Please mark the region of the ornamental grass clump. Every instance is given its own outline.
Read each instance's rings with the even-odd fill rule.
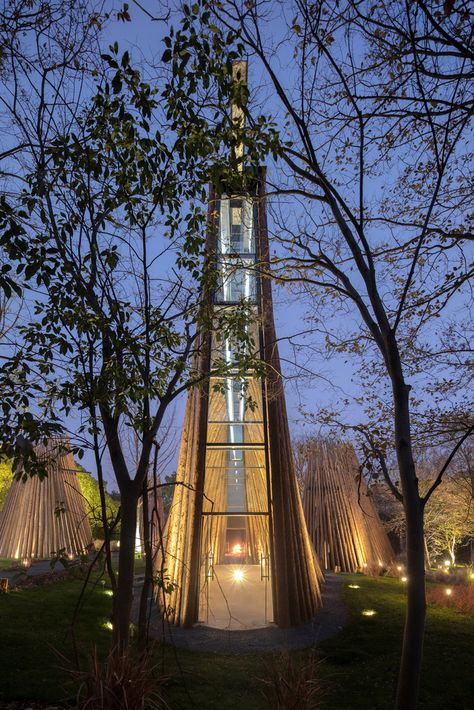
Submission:
[[[152,710],[161,710],[169,708],[163,697],[162,688],[165,680],[159,673],[157,668],[153,666],[150,653],[138,653],[130,649],[121,652],[116,648],[111,649],[103,664],[98,658],[95,646],[91,652],[86,670],[72,671],[72,675],[79,684],[76,709],[81,710],[142,710],[146,708]]]
[[[269,707],[273,710],[316,710],[320,708],[323,694],[322,685],[318,672],[320,661],[317,661],[313,654],[306,661],[298,662],[286,651],[266,664],[267,676],[261,680],[264,686],[263,694],[267,701]]]

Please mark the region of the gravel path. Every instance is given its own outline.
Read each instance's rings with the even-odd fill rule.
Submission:
[[[323,608],[311,621],[299,627],[288,629],[280,629],[275,626],[259,629],[243,631],[229,631],[201,626],[196,626],[190,629],[168,627],[163,635],[161,620],[155,605],[152,614],[150,629],[151,636],[169,643],[173,642],[177,647],[193,651],[233,655],[249,655],[307,648],[335,635],[344,627],[348,620],[348,612],[341,599],[343,577],[327,573],[325,582],[322,588]],[[135,598],[138,602],[139,594],[135,594]]]
[[[34,561],[28,569],[25,569],[21,567],[0,571],[0,578],[7,578],[11,580],[20,575],[23,577],[30,576],[35,576],[50,573],[53,571],[63,571],[64,567],[58,563],[52,571],[51,565],[49,560],[40,560],[38,561]]]

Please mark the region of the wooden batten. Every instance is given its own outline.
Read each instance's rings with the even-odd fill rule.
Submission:
[[[233,62],[232,69],[232,73],[233,83],[236,85],[240,84],[247,85],[248,77],[248,64],[246,60],[237,60]],[[245,114],[242,107],[233,102],[231,106],[231,117],[237,132],[242,130],[245,125]],[[244,168],[243,160],[244,156],[244,147],[242,142],[238,142],[235,149],[235,158],[239,161],[238,168],[239,172],[242,172]]]
[[[62,550],[67,554],[77,555],[85,551],[92,541],[91,530],[77,476],[73,456],[66,441],[61,439],[49,440],[48,445],[37,447],[36,454],[46,462],[47,477],[42,480],[37,476],[29,477],[25,483],[20,480],[13,480],[0,515],[0,556],[17,559],[28,558],[48,558]]]
[[[338,567],[345,572],[369,571],[373,574],[388,566],[394,561],[394,553],[363,478],[359,479],[359,464],[353,447],[349,444],[316,438],[301,442],[299,448],[299,475],[303,491],[303,506],[309,532],[319,559],[325,569],[332,570]]]
[[[296,626],[311,618],[321,605],[320,586],[323,576],[309,536],[306,524],[295,471],[289,431],[281,368],[274,322],[266,214],[265,187],[265,170],[260,168],[257,186],[257,201],[259,257],[261,286],[261,303],[263,346],[263,358],[267,366],[267,374],[265,380],[269,446],[273,533],[272,537],[273,585],[275,622],[282,627]]]

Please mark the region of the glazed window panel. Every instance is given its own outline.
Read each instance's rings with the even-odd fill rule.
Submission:
[[[253,227],[253,203],[250,197],[235,197],[233,198],[222,198],[220,202],[220,212],[218,250],[220,254],[255,254],[255,241]]]
[[[220,421],[208,421],[207,442],[210,444],[218,444],[239,443],[259,445],[264,445],[264,426],[262,421],[232,423]]]
[[[206,478],[205,482],[203,508],[203,513],[251,513],[268,512],[268,501],[266,481],[265,453],[264,447],[240,448],[233,446],[223,446],[221,447],[208,447],[206,454]]]
[[[239,358],[245,356],[260,357],[260,344],[258,332],[258,325],[256,321],[252,322],[245,326],[245,329],[240,339],[229,337],[224,337],[219,331],[219,323],[216,319],[216,330],[212,335],[212,352],[211,363],[213,367],[227,368],[238,362]]]
[[[205,573],[210,577],[214,571],[209,566],[223,564],[261,564],[263,558],[268,556],[269,541],[268,526],[268,517],[258,515],[250,517],[229,516],[224,515],[220,516],[203,516],[202,547],[201,552],[203,562],[207,561]]]
[[[217,294],[217,301],[220,303],[237,303],[243,299],[252,303],[256,303],[256,285],[255,262],[250,259],[232,256],[223,255],[218,259],[219,287]]]
[[[211,378],[210,385],[209,398],[208,421],[225,423],[229,422],[263,422],[263,406],[261,382],[255,378],[245,379],[246,385],[245,389],[242,388],[242,381],[235,378]],[[245,404],[250,398],[253,408]]]

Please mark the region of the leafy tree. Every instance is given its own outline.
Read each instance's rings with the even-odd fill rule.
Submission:
[[[438,488],[426,505],[424,520],[424,532],[426,563],[429,569],[438,558],[449,558],[450,564],[454,566],[456,562],[457,549],[460,545],[469,543],[474,535],[474,526],[472,508],[472,498],[460,481],[448,476],[443,484]],[[390,514],[386,520],[387,530],[396,532],[399,537],[404,537],[406,532],[406,523],[402,508],[391,506]],[[384,505],[384,497],[378,490],[376,500],[378,505]],[[432,483],[429,479],[423,481],[422,488],[426,488]]]
[[[208,376],[199,364],[207,346],[206,334],[214,330],[217,341],[230,337],[242,343],[237,364],[246,372],[251,364],[251,338],[244,326],[249,320],[249,309],[244,300],[235,310],[213,310],[206,295],[216,288],[215,273],[206,256],[205,184],[215,152],[213,144],[172,118],[178,110],[168,101],[169,87],[151,88],[115,44],[104,58],[109,68],[87,108],[76,117],[75,130],[42,145],[37,166],[27,177],[28,187],[12,206],[4,204],[0,242],[18,273],[23,274],[31,297],[31,319],[21,326],[19,348],[2,367],[3,415],[1,422],[3,449],[33,473],[36,463],[31,444],[48,426],[54,430],[75,409],[83,418],[78,432],[92,447],[103,492],[102,455],[106,447],[120,493],[120,542],[118,579],[108,563],[114,592],[114,641],[124,648],[128,644],[133,582],[137,500],[147,491],[149,466],[166,412],[177,396]],[[127,455],[128,431],[136,431],[138,456]],[[228,368],[223,358],[216,362],[212,374],[226,375]],[[100,494],[106,541],[109,537],[105,498]],[[14,398],[20,386],[23,394],[19,402]]]
[[[445,482],[432,497],[426,507],[425,518],[425,534],[426,544],[432,560],[443,555],[448,555],[451,563],[454,567],[456,560],[456,553],[458,545],[468,542],[474,535],[474,520],[472,499],[460,481],[455,478],[448,477]]]
[[[97,479],[89,472],[85,470],[82,466],[78,465],[76,474],[80,485],[93,535],[95,539],[104,539],[104,526],[102,514],[102,506],[100,485]],[[119,509],[119,502],[106,492],[105,494],[107,519],[109,527],[117,516]],[[119,530],[119,526],[114,532],[117,534]]]
[[[0,462],[0,512],[3,507],[7,494],[12,482],[13,476],[11,465],[7,462]]]

